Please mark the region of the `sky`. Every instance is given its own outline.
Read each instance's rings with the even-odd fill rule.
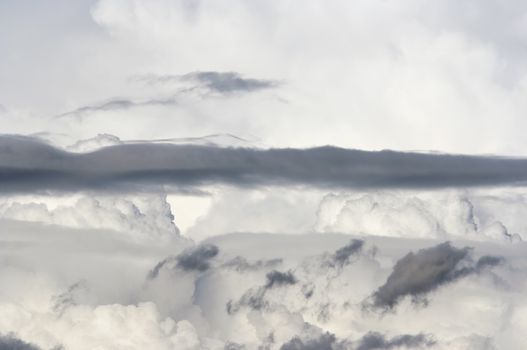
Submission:
[[[521,1],[474,0],[430,2],[422,0],[234,0],[226,2],[207,0],[0,0],[0,315],[0,350],[131,350],[148,348],[166,350],[361,350],[380,349],[483,350],[522,349],[527,343],[527,245],[527,139],[523,136],[527,125],[527,3]]]

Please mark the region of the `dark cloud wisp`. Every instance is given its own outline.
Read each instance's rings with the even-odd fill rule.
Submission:
[[[370,332],[361,339],[356,347],[356,350],[370,350],[377,349],[375,350],[387,349],[412,348],[417,348],[430,347],[437,343],[429,336],[424,334],[413,335],[409,334],[400,335],[387,340],[383,334],[375,332]]]
[[[196,247],[188,249],[176,256],[171,256],[161,261],[149,272],[148,277],[149,279],[153,279],[157,277],[162,269],[167,265],[170,269],[177,268],[181,270],[190,272],[194,271],[203,272],[210,268],[210,260],[217,256],[219,253],[219,249],[217,246],[210,244],[203,244]]]
[[[433,247],[420,250],[416,253],[411,252],[397,261],[391,273],[384,284],[376,290],[373,296],[373,307],[388,310],[393,309],[403,297],[410,296],[415,301],[424,300],[427,294],[442,286],[460,279],[469,275],[481,272],[484,268],[495,266],[502,262],[502,258],[493,256],[483,256],[475,263],[471,262],[469,254],[471,249],[467,247],[461,248],[453,247],[448,241]]]
[[[65,152],[31,138],[14,136],[1,136],[0,141],[0,192],[33,192],[39,190],[76,191],[80,190],[133,191],[148,185],[197,186],[206,184],[219,183],[240,186],[281,185],[304,185],[334,188],[433,188],[463,186],[508,185],[522,185],[527,181],[527,159],[409,153],[386,151],[374,152],[328,147],[304,149],[277,149],[225,148],[205,146],[160,144],[130,144],[107,147],[91,153],[82,154]]]
[[[178,103],[175,97],[164,97],[162,98],[156,98],[143,100],[121,99],[112,99],[108,101],[97,104],[83,106],[67,112],[57,115],[56,118],[73,117],[81,118],[88,114],[99,112],[113,111],[126,110],[138,107],[161,106],[163,107],[176,106]]]
[[[250,78],[245,77],[239,73],[235,72],[201,71],[196,71],[181,75],[146,75],[135,77],[134,80],[145,82],[150,85],[179,83],[183,81],[194,85],[189,89],[201,88],[205,89],[210,93],[220,94],[247,93],[279,87],[280,83],[274,80]]]

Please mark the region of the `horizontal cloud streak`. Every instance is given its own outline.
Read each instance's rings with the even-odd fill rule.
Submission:
[[[0,140],[0,181],[2,192],[28,192],[38,190],[74,191],[87,189],[96,190],[132,191],[146,185],[196,186],[214,183],[230,184],[240,186],[279,185],[305,185],[335,188],[432,188],[466,186],[505,185],[522,185],[527,179],[527,159],[497,157],[409,153],[390,151],[371,152],[331,147],[322,147],[307,149],[275,149],[225,148],[185,145],[149,144],[131,144],[109,147],[90,153],[83,154],[69,153],[52,147],[30,138],[14,136],[2,136]]]

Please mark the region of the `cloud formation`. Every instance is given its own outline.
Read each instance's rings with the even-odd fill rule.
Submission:
[[[196,71],[181,75],[153,75],[153,74],[135,77],[134,80],[144,81],[148,84],[153,85],[175,83],[192,83],[184,90],[193,90],[199,88],[206,89],[208,93],[222,94],[222,95],[238,93],[248,93],[266,89],[275,88],[279,86],[279,82],[272,80],[258,79],[245,77],[239,73],[235,72],[201,71]]]
[[[428,336],[423,334],[413,335],[401,335],[388,339],[382,334],[375,332],[370,332],[361,339],[356,347],[356,350],[370,350],[377,349],[377,350],[406,348],[410,349],[417,348],[427,348],[433,346],[436,342]]]
[[[369,235],[379,235],[395,237],[432,237],[442,239],[457,237],[474,240],[485,240],[489,239],[515,242],[521,240],[521,236],[526,230],[508,211],[523,212],[525,200],[521,194],[524,190],[520,187],[516,189],[476,189],[472,191],[465,189],[446,191],[412,191],[396,190],[331,193],[324,196],[319,205],[315,230],[319,232],[342,232]]]
[[[407,153],[388,151],[372,152],[326,147],[307,149],[272,149],[224,148],[184,145],[139,144],[119,145],[84,154],[69,153],[28,138],[3,135],[0,139],[0,180],[3,192],[22,192],[44,190],[76,191],[86,189],[125,190],[136,185],[151,185],[158,184],[188,186],[214,183],[235,184],[239,186],[251,186],[281,184],[344,188],[434,188],[464,186],[512,185],[525,183],[527,179],[527,160],[520,158],[509,158]]]
[[[158,98],[142,100],[122,99],[112,99],[108,101],[97,104],[79,107],[73,110],[62,113],[56,116],[56,118],[75,117],[81,119],[86,115],[98,112],[125,110],[138,107],[160,106],[167,107],[179,105],[178,104],[176,97],[161,97],[163,98]]]
[[[25,342],[11,335],[3,336],[0,335],[0,350],[39,350],[39,348],[31,344]]]
[[[467,276],[479,273],[488,267],[492,267],[501,264],[504,258],[493,256],[481,256],[475,264],[466,261],[471,248],[455,248],[448,241],[433,247],[420,250],[416,253],[411,252],[397,261],[385,283],[377,289],[373,295],[373,307],[391,311],[403,297],[410,296],[415,302],[426,301],[427,294],[445,285]]]
[[[217,256],[219,252],[219,250],[217,246],[210,244],[202,244],[188,249],[174,257],[168,257],[160,262],[149,272],[148,277],[150,279],[156,278],[159,274],[161,269],[167,266],[171,269],[176,267],[184,271],[192,271],[203,272],[209,269],[210,265],[210,260]]]

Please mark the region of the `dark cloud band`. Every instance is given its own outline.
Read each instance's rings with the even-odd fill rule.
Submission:
[[[409,153],[389,151],[372,152],[329,147],[323,147],[307,149],[275,149],[225,148],[202,146],[158,144],[131,144],[108,147],[92,153],[80,154],[65,152],[29,138],[3,135],[0,139],[0,188],[2,192],[27,192],[39,190],[59,190],[63,191],[96,190],[132,191],[151,185],[196,186],[213,183],[218,183],[242,186],[277,185],[304,185],[337,188],[434,188],[464,186],[507,185],[523,185],[527,179],[527,159],[515,158]]]

